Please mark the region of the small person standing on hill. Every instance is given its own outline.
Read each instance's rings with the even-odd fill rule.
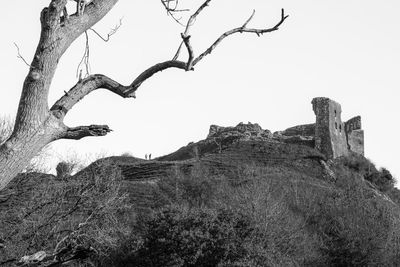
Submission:
[[[145,156],[146,161],[148,157],[146,153]]]
[[[149,154],[149,160],[151,160],[151,154]]]

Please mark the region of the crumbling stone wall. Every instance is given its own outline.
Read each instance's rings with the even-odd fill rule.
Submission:
[[[316,116],[316,122],[311,124],[298,125],[285,130],[272,133],[268,130],[263,130],[258,124],[246,123],[248,124],[240,123],[234,127],[222,127],[215,125],[211,125],[209,133],[206,140],[204,140],[207,144],[218,145],[220,151],[223,146],[222,141],[231,144],[238,141],[260,141],[286,143],[308,146],[317,149],[329,159],[331,159],[346,155],[351,151],[364,155],[364,133],[361,127],[361,117],[357,116],[343,123],[341,116],[342,110],[340,104],[328,98],[323,97],[319,97],[312,100],[313,109]]]
[[[320,97],[312,99],[313,110],[316,115],[315,132],[315,148],[320,151],[329,158],[334,158],[348,154],[349,150],[359,154],[364,155],[364,132],[361,128],[361,117],[357,116],[344,123],[342,122],[341,115],[342,110],[340,104],[328,98]]]
[[[334,158],[348,154],[348,147],[345,129],[345,125],[341,119],[341,112],[342,112],[340,104],[328,98],[319,97],[313,99],[312,102],[314,113],[316,114],[315,135],[315,147],[325,155],[329,158]]]
[[[314,136],[315,134],[315,123],[311,124],[300,125],[292,127],[291,127],[283,131],[278,131],[273,133],[273,139],[278,141],[281,142],[308,146],[314,148],[315,146]]]
[[[348,149],[362,155],[364,155],[364,132],[361,128],[361,118],[360,116],[356,116],[345,123],[345,129],[347,140]]]
[[[314,123],[312,124],[308,124],[300,125],[288,128],[280,133],[283,135],[288,136],[298,136],[296,135],[303,136],[314,136],[315,134],[315,125]]]

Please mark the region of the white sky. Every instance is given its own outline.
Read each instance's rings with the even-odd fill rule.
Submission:
[[[365,135],[366,156],[379,165],[387,168],[400,179],[400,166],[398,162],[400,143],[396,137],[400,129],[397,117],[400,113],[399,101],[400,37],[400,2],[396,0],[324,0],[268,0],[214,0],[200,16],[192,29],[192,43],[196,54],[200,53],[224,31],[242,25],[254,8],[258,12],[249,27],[273,26],[279,19],[281,7],[291,16],[278,32],[259,37],[243,34],[228,38],[209,56],[197,65],[195,71],[186,73],[180,70],[167,70],[147,81],[139,88],[136,99],[123,99],[107,91],[100,90],[88,96],[69,113],[66,119],[67,125],[108,124],[114,131],[105,137],[87,138],[77,141],[58,141],[53,144],[53,150],[62,155],[75,151],[79,154],[96,153],[120,154],[126,151],[139,158],[150,152],[155,157],[172,152],[192,141],[204,140],[211,124],[230,126],[250,121],[272,131],[281,130],[296,125],[316,121],[310,104],[313,97],[326,96],[341,103],[345,120],[361,114]],[[106,34],[123,16],[123,25],[110,42],[104,43],[90,33],[91,63],[92,73],[103,73],[127,85],[147,67],[172,58],[180,41],[180,33],[184,30],[167,16],[158,0],[122,0],[94,29]],[[28,68],[17,56],[13,42],[18,43],[22,55],[30,62],[38,41],[40,30],[39,15],[42,8],[48,4],[49,0],[22,0],[2,2],[0,57],[1,65],[0,114],[15,116],[23,81]],[[77,81],[75,72],[84,50],[84,38],[80,37],[62,58],[52,86],[49,101],[49,106]],[[180,0],[182,7],[197,7],[202,1]]]

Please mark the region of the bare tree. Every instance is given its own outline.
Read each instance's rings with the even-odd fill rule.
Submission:
[[[278,30],[279,26],[285,21],[287,17],[282,9],[281,19],[276,25],[270,28],[255,29],[247,27],[254,14],[241,26],[224,33],[202,53],[195,57],[190,40],[190,29],[197,17],[209,4],[212,0],[206,0],[189,19],[181,36],[182,42],[172,60],[168,60],[154,65],[145,70],[129,85],[123,85],[103,74],[93,74],[80,80],[57,101],[52,107],[48,107],[48,96],[51,83],[59,61],[63,54],[78,37],[85,33],[114,7],[118,0],[94,0],[88,1],[74,0],[77,4],[77,11],[73,14],[68,14],[66,7],[68,0],[50,0],[50,4],[42,10],[40,18],[41,24],[41,36],[27,76],[24,81],[15,124],[12,134],[0,147],[0,190],[4,188],[29,162],[43,147],[52,142],[61,139],[73,139],[77,140],[89,136],[103,136],[112,130],[106,125],[95,125],[75,127],[69,127],[64,124],[64,118],[70,109],[83,98],[93,91],[101,88],[106,89],[125,98],[135,97],[135,93],[142,83],[158,72],[171,68],[176,68],[189,71],[206,56],[211,53],[222,40],[235,33],[252,33],[260,35]],[[176,18],[176,12],[184,11],[177,8],[178,0],[160,0],[169,13],[180,23],[180,18]],[[184,61],[178,60],[182,47],[186,47],[189,57]]]

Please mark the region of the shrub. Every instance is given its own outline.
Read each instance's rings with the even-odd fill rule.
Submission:
[[[330,196],[329,195],[318,203],[318,209],[308,218],[308,227],[314,229],[323,242],[320,248],[325,266],[386,266],[388,259],[390,255],[383,249],[388,243],[389,230],[393,225],[393,219],[391,216],[391,204],[383,201],[377,201],[376,198],[369,198],[369,194],[367,194],[370,190],[358,183],[354,173],[346,177],[341,178],[348,181],[348,187]]]
[[[158,198],[162,198],[161,202],[172,204],[172,203],[177,204],[187,205],[191,207],[211,207],[216,195],[216,188],[218,181],[212,176],[205,171],[203,171],[201,164],[196,164],[189,170],[183,171],[176,167],[174,173],[168,177],[164,178],[158,182],[156,193]]]
[[[179,207],[168,207],[156,213],[154,217],[146,223],[146,231],[143,237],[143,244],[140,249],[120,262],[121,266],[216,266],[219,264],[224,264],[233,263],[241,259],[245,259],[248,254],[245,245],[253,230],[250,218],[239,213],[234,212],[230,210],[216,210],[195,208],[191,209]]]
[[[365,175],[365,179],[376,185],[379,190],[383,192],[386,192],[393,188],[395,183],[395,179],[394,178],[388,170],[384,168],[383,168],[378,171],[375,171]]]
[[[239,175],[238,179],[228,179],[224,177],[213,176],[207,173],[198,170],[202,168],[196,167],[186,174],[180,171],[176,171],[178,175],[161,180],[158,185],[158,193],[168,200],[163,202],[194,209],[206,208],[215,212],[222,210],[232,210],[246,217],[251,219],[251,228],[254,229],[251,234],[251,241],[245,243],[247,256],[239,262],[237,266],[292,266],[313,259],[318,256],[315,248],[319,243],[314,241],[304,229],[304,219],[292,213],[287,206],[287,201],[296,194],[288,193],[284,186],[289,182],[281,177],[268,176],[268,169],[254,166],[248,166],[237,171]],[[307,198],[302,196],[298,197]]]
[[[363,175],[364,179],[370,182],[376,186],[381,192],[386,192],[393,188],[395,183],[395,179],[387,169],[382,168],[378,171],[375,165],[363,156],[355,153],[353,153],[340,159],[343,165],[353,171],[357,173]]]
[[[56,167],[56,172],[57,178],[62,179],[66,178],[71,175],[74,169],[74,165],[70,163],[68,163],[64,161],[63,161],[59,163],[58,164]]]

